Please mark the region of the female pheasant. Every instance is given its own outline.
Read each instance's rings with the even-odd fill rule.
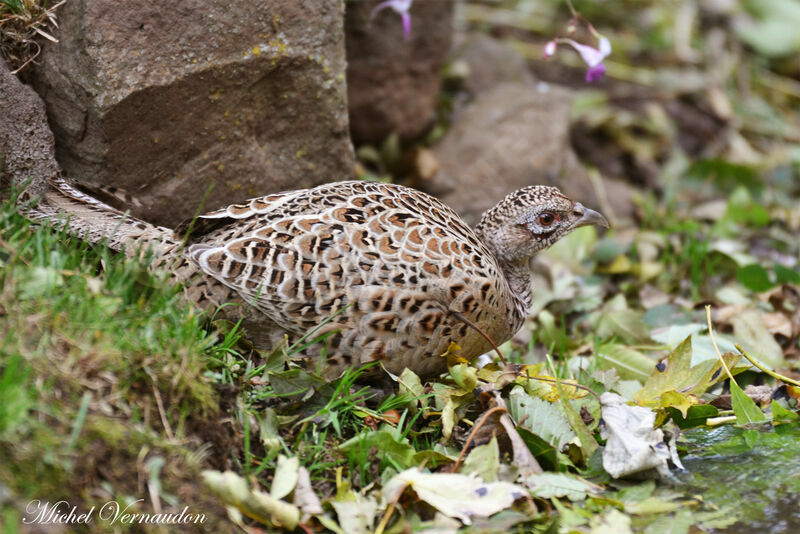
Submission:
[[[258,345],[268,346],[286,333],[295,340],[332,317],[316,334],[329,334],[322,343],[307,348],[306,356],[316,365],[323,365],[329,377],[348,367],[379,360],[387,370],[398,375],[406,367],[426,378],[447,370],[443,354],[453,342],[461,348],[458,355],[470,360],[492,348],[483,334],[499,344],[509,339],[522,326],[531,302],[529,262],[533,256],[579,226],[592,225],[609,226],[603,215],[567,198],[554,187],[530,186],[510,194],[485,214],[472,231],[453,210],[431,196],[399,185],[351,180],[260,197],[203,215],[191,224],[174,230],[137,220],[87,194],[61,178],[55,178],[32,216],[67,224],[71,232],[91,241],[102,241],[133,256],[145,247],[153,250],[153,268],[169,270],[184,286],[187,297],[200,307],[215,309],[223,303],[236,302],[248,335]]]

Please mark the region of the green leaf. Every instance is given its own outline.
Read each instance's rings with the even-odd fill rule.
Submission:
[[[691,510],[684,507],[683,509],[677,510],[675,514],[670,516],[661,516],[650,522],[644,530],[644,534],[687,534],[691,526],[696,523]]]
[[[708,418],[718,416],[719,410],[713,406],[706,403],[701,405],[695,405],[689,408],[686,418],[683,416],[680,411],[672,407],[668,407],[666,410],[678,427],[682,430],[697,427],[705,424]]]
[[[556,405],[540,398],[529,396],[521,386],[515,386],[509,394],[508,403],[509,411],[516,424],[539,436],[553,446],[556,450],[560,450],[563,445],[574,438],[575,434],[561,409]]]
[[[737,424],[751,424],[766,421],[766,416],[750,397],[748,397],[736,383],[731,381],[730,387],[731,393],[731,402],[734,413],[736,417]]]
[[[734,329],[734,336],[748,353],[756,357],[762,362],[773,369],[782,367],[785,363],[782,349],[772,334],[768,331],[761,312],[754,309],[747,309],[732,317],[730,321]]]
[[[580,448],[585,460],[588,460],[599,446],[592,433],[588,428],[578,413],[571,404],[560,383],[556,381],[555,386],[558,392],[560,401],[570,425],[580,442]]]
[[[682,394],[673,390],[662,393],[658,407],[663,408],[673,408],[678,410],[684,417],[688,417],[688,410],[693,406],[697,404],[697,400],[695,396]]]
[[[554,471],[563,470],[558,460],[558,454],[556,450],[552,445],[542,438],[521,426],[516,429],[526,445],[542,468],[548,471]]]
[[[491,440],[488,444],[478,446],[472,449],[460,468],[458,472],[466,474],[476,474],[483,480],[487,482],[492,482],[497,480],[498,473],[500,466],[500,455],[496,437],[493,436]]]
[[[644,382],[652,371],[655,364],[653,360],[640,352],[618,343],[605,343],[598,346],[596,355],[599,369],[615,369],[620,378],[627,380],[635,379]]]
[[[770,407],[773,419],[773,423],[780,422],[792,422],[800,420],[800,415],[796,412],[789,410],[785,408],[777,401],[773,400]]]
[[[574,475],[565,473],[540,473],[542,474],[531,475],[524,480],[525,485],[530,489],[532,494],[542,498],[565,497],[571,500],[576,501],[585,499],[589,494],[597,492],[599,488],[593,484],[583,480],[579,479]]]
[[[656,497],[650,497],[641,501],[625,505],[625,512],[629,514],[638,515],[646,515],[651,516],[657,514],[672,512],[677,510],[686,506],[685,503],[679,502],[674,500],[664,499]]]
[[[450,367],[449,372],[455,383],[464,391],[473,391],[477,384],[477,369],[474,367],[466,363],[460,363]]]
[[[754,429],[745,429],[742,433],[742,437],[747,447],[751,450],[755,446],[759,439],[760,432]]]
[[[796,270],[787,268],[779,264],[775,264],[774,269],[776,277],[776,284],[783,284],[790,283],[800,285],[800,273]]]
[[[627,344],[635,344],[650,341],[650,331],[643,321],[644,313],[640,311],[627,309],[615,311],[602,312],[597,325],[597,335],[603,339],[608,339],[614,337],[618,337]]]
[[[746,3],[755,18],[735,25],[736,32],[741,39],[762,55],[775,57],[788,55],[800,51],[800,34],[797,30],[800,25],[800,3],[796,0],[759,0]]]
[[[310,387],[317,387],[327,385],[326,381],[307,372],[304,370],[295,368],[284,371],[276,372],[272,372],[268,374],[270,384],[274,389],[275,394],[282,397],[286,396],[302,394],[308,391]]]
[[[739,282],[746,287],[751,290],[758,293],[769,290],[773,285],[769,278],[767,270],[759,264],[752,264],[737,268],[736,277]]]
[[[729,162],[720,158],[695,161],[688,170],[688,177],[695,180],[704,181],[712,179],[717,187],[723,191],[730,191],[742,185],[752,192],[758,192],[764,189],[764,185],[754,168]]]
[[[692,350],[692,343],[690,335],[666,357],[667,358],[658,363],[642,388],[634,394],[633,398],[637,403],[647,406],[660,406],[660,395],[672,391],[679,392],[684,395],[701,396],[710,386],[727,377],[718,358],[703,361],[691,368]],[[725,353],[723,358],[730,370],[741,358],[741,354]]]
[[[372,447],[379,451],[379,455],[389,461],[400,469],[404,469],[414,465],[413,459],[415,452],[414,448],[409,444],[405,438],[398,440],[395,429],[387,428],[382,428],[377,431],[366,431],[354,437],[339,445],[339,449],[343,452],[347,452],[355,450],[369,451]]]
[[[753,201],[752,197],[745,187],[739,187],[730,195],[726,212],[726,218],[736,222],[757,227],[765,226],[771,219],[770,215],[762,205]]]
[[[537,316],[537,320],[540,326],[537,332],[539,339],[545,346],[554,347],[559,350],[564,349],[568,349],[574,345],[572,339],[561,326],[557,325],[555,318],[548,310],[541,310]]]

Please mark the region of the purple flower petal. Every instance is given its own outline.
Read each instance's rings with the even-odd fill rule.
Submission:
[[[410,35],[411,25],[411,19],[409,11],[413,0],[387,0],[374,7],[369,18],[373,19],[378,12],[388,7],[400,14],[402,18],[404,39],[408,40]]]
[[[605,66],[601,63],[589,68],[586,73],[586,81],[590,83],[600,80],[606,72]]]
[[[610,48],[603,50],[599,50],[587,45],[580,44],[571,39],[563,39],[562,41],[567,43],[575,49],[580,54],[582,59],[590,68],[596,66],[601,63],[606,56],[610,53]]]
[[[544,47],[544,56],[545,58],[553,56],[555,54],[557,47],[557,42],[554,40],[547,42]]]
[[[607,57],[612,52],[610,41],[605,37],[599,37],[598,48],[599,52],[602,54],[603,58]]]
[[[375,6],[371,12],[370,19],[374,18],[378,12],[388,7],[394,8],[393,4],[395,0],[387,0]]]

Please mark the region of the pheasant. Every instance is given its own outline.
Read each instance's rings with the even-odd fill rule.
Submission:
[[[77,236],[135,255],[145,248],[152,251],[152,268],[169,271],[183,286],[187,298],[201,308],[214,310],[224,303],[240,303],[233,309],[256,345],[268,347],[286,335],[296,340],[314,328],[324,340],[305,349],[304,357],[331,377],[348,367],[379,360],[387,371],[398,375],[405,367],[426,378],[445,372],[447,359],[440,357],[454,342],[461,349],[456,353],[469,361],[492,348],[488,338],[499,344],[511,338],[523,324],[531,303],[530,258],[578,227],[592,225],[609,226],[603,215],[567,198],[555,187],[529,186],[512,193],[485,213],[473,231],[452,209],[427,194],[399,185],[358,181],[345,181],[255,198],[212,212],[174,230],[137,220],[95,198],[59,176],[54,178],[39,204],[28,216],[65,225]]]

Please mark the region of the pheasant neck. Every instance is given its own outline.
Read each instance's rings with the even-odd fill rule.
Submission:
[[[522,261],[510,262],[500,261],[500,267],[501,267],[513,297],[516,310],[522,320],[526,317],[530,308],[532,300],[531,279],[531,273],[528,259]]]

